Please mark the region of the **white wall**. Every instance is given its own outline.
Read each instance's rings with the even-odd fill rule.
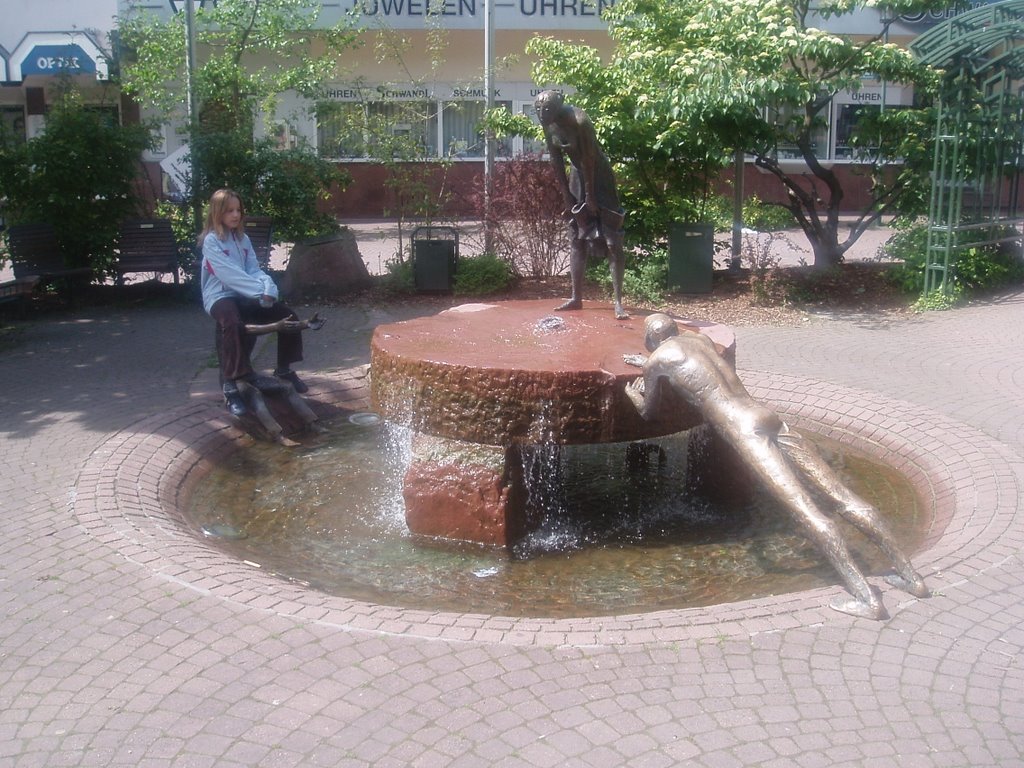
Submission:
[[[98,32],[97,42],[107,46],[109,32],[115,25],[114,19],[117,13],[117,0],[0,0],[0,45],[12,53],[28,32],[70,31],[77,30]]]

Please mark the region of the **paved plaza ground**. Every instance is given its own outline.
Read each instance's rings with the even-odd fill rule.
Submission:
[[[210,384],[211,323],[198,306],[169,302],[75,311],[24,320],[3,340],[0,368],[0,766],[282,767],[287,766],[570,766],[957,767],[1024,766],[1024,292],[1018,290],[953,311],[894,318],[813,314],[800,326],[737,328],[738,369],[750,388],[798,425],[814,423],[838,439],[854,436],[920,482],[940,521],[913,559],[936,594],[921,601],[875,579],[893,617],[884,623],[855,619],[824,607],[839,587],[714,607],[595,619],[535,620],[397,609],[311,593],[218,553],[160,513],[175,502],[196,446],[229,432]],[[360,377],[374,326],[437,308],[412,301],[385,307],[358,303],[319,308],[329,324],[309,340],[304,370],[315,398],[335,398]]]

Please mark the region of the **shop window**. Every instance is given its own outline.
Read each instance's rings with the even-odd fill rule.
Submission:
[[[358,102],[324,103],[318,109],[318,145],[321,156],[348,159],[370,156],[409,160],[438,157],[438,118],[436,102],[427,101]]]
[[[319,105],[317,111],[317,140],[318,152],[321,157],[344,159],[366,157],[366,113],[364,104],[356,102],[328,102]]]
[[[425,101],[419,102],[407,102],[375,102],[369,104],[369,112],[370,124],[377,127],[370,135],[370,144],[377,144],[377,149],[390,153],[396,159],[405,159],[438,158],[438,114],[436,102]]]
[[[546,146],[544,142],[527,138],[521,138],[522,146],[521,153],[540,156],[546,154]],[[535,124],[539,125],[540,121],[536,113],[535,104],[531,102],[521,105],[520,112],[529,117]]]
[[[443,139],[443,146],[446,156],[456,158],[482,158],[485,153],[485,136],[481,124],[486,108],[486,101],[451,101],[444,103],[442,111]],[[512,144],[510,138],[497,139],[495,152],[496,157],[503,158],[512,157]],[[511,108],[511,102],[496,102],[496,107]]]
[[[804,119],[803,111],[786,106],[780,109],[768,108],[766,118],[780,129],[782,139],[776,147],[777,158],[781,160],[790,159],[802,159],[803,155],[795,142],[795,136],[802,126]],[[820,114],[814,125],[810,136],[812,152],[817,159],[824,159],[828,158],[829,137],[827,121]],[[791,137],[789,141],[784,140],[786,136]]]
[[[5,140],[12,140],[16,143],[23,143],[26,139],[26,127],[24,111],[21,107],[2,107],[0,110],[0,130],[1,134]]]
[[[856,160],[860,154],[872,151],[861,148],[855,148],[851,146],[851,138],[856,132],[858,126],[865,117],[880,114],[880,105],[854,104],[839,104],[836,110],[836,142],[835,155],[836,159],[847,159]]]

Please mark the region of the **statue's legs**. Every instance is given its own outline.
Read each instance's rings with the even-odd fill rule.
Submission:
[[[621,230],[606,235],[605,242],[608,255],[610,272],[612,280],[615,315],[619,319],[629,319],[629,314],[622,308],[622,288],[624,275],[625,261],[623,245],[623,234]]]
[[[622,308],[622,289],[625,265],[623,242],[624,236],[621,228],[611,229],[608,223],[601,225],[601,220],[591,217],[580,203],[571,210],[576,217],[570,221],[569,230],[572,243],[572,250],[570,262],[570,273],[572,284],[572,296],[565,302],[556,308],[556,311],[582,309],[583,284],[588,256],[592,248],[599,247],[607,253],[612,281],[615,314],[618,319],[629,319],[629,314]],[[603,210],[601,216],[615,218],[614,225],[621,227],[622,217],[620,213]]]
[[[582,308],[582,298],[583,284],[587,261],[587,244],[575,236],[575,228],[569,228],[572,235],[572,250],[570,260],[571,296],[567,301],[557,307],[555,311],[570,310],[577,310]]]
[[[886,578],[887,582],[918,597],[928,597],[930,592],[923,579],[914,569],[908,557],[902,552],[877,509],[855,494],[841,482],[813,445],[784,425],[778,438],[780,446],[786,454],[805,474],[812,481],[837,503],[840,514],[879,547],[889,559],[896,571],[895,575]]]
[[[749,433],[733,428],[733,424],[716,425],[730,442],[756,475],[780,502],[837,572],[854,599],[838,599],[829,604],[836,610],[864,618],[885,619],[888,615],[880,598],[854,563],[838,526],[821,511],[803,486],[801,479],[788,462],[784,453],[771,436],[765,434]]]

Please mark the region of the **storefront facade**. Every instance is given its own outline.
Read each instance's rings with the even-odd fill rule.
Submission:
[[[479,124],[486,103],[484,91],[484,0],[324,0],[310,4],[319,14],[317,25],[332,26],[357,7],[363,45],[348,51],[338,63],[339,79],[325,84],[325,99],[315,104],[285,93],[275,113],[257,121],[257,132],[275,135],[285,146],[307,141],[322,156],[344,164],[357,183],[337,200],[342,212],[354,216],[383,215],[386,204],[379,188],[381,173],[346,127],[354,110],[386,120],[395,114],[391,131],[417,139],[424,158],[449,158],[454,178],[469,179],[482,173],[484,146]],[[5,83],[0,92],[0,112],[8,129],[31,138],[43,128],[52,85],[68,75],[82,88],[87,103],[117,112],[119,120],[138,119],[130,104],[122,104],[115,88],[107,84],[110,35],[116,15],[151,14],[165,18],[183,12],[185,0],[62,0],[46,3],[48,18],[39,18],[39,5],[0,0],[0,10],[14,15],[14,24],[6,24],[0,41]],[[599,14],[615,0],[493,0],[495,103],[529,115],[539,86],[531,82],[524,47],[534,35],[548,35],[589,45],[608,55],[613,47]],[[913,91],[866,79],[861,89],[837,94],[815,143],[818,158],[840,166],[857,162],[847,139],[857,119],[867,111],[912,104]],[[878,11],[866,10],[822,24],[836,33],[870,35],[882,28]],[[158,147],[144,159],[154,166],[172,156],[187,142],[182,120],[163,126]],[[891,27],[889,41],[903,45],[943,17],[903,18]],[[516,139],[498,143],[499,159],[542,149],[534,143]],[[395,41],[394,55],[381,57],[379,45],[390,38]],[[791,149],[780,147],[780,159],[801,163]],[[414,103],[416,110],[399,108]]]
[[[121,120],[120,93],[109,83],[110,33],[117,10],[117,0],[50,0],[45,3],[29,3],[0,0],[0,16],[5,20],[0,29],[0,55],[3,59],[0,92],[0,118],[5,130],[17,140],[31,138],[42,132],[46,113],[55,96],[55,87],[68,79],[79,89],[86,105],[110,113],[113,119]]]

